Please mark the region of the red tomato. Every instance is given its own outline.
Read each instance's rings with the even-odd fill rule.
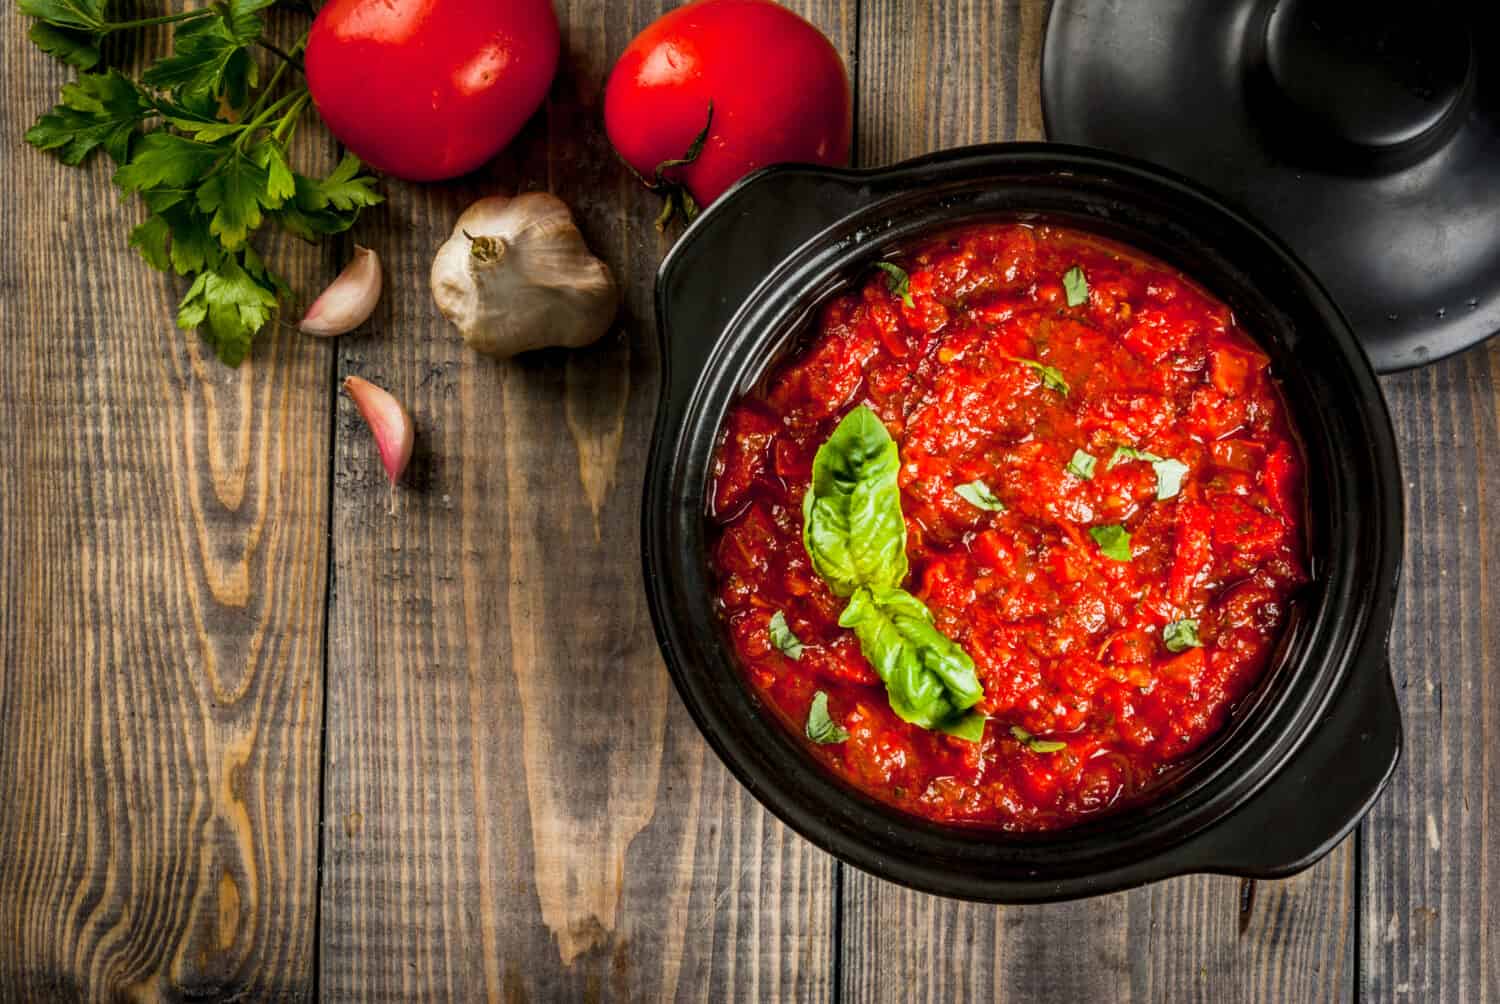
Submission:
[[[698,205],[707,205],[744,174],[773,163],[801,161],[835,166],[848,161],[852,127],[851,90],[842,60],[832,44],[810,22],[769,0],[699,0],[665,14],[632,41],[613,68],[605,93],[605,123],[609,139],[621,156],[645,178],[654,179],[659,164],[685,157],[713,115],[704,146],[692,163],[667,169],[665,177],[686,187]]]
[[[317,15],[308,40],[305,63],[310,93],[323,120],[345,145],[372,167],[410,180],[436,180],[463,174],[482,165],[509,143],[543,100],[554,74],[559,50],[559,29],[550,0],[329,0]]]

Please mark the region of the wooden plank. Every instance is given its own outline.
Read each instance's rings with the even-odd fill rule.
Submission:
[[[276,331],[238,372],[226,369],[172,322],[183,284],[150,270],[125,244],[141,207],[117,202],[103,160],[82,171],[70,169],[20,143],[22,130],[53,102],[66,73],[25,41],[26,18],[6,18],[0,60],[4,236],[0,236],[0,427],[0,739],[0,1000],[308,999],[313,985],[329,443],[328,346]],[[326,280],[323,252],[281,241],[266,256],[303,292]]]
[[[1404,582],[1392,642],[1392,663],[1404,714],[1405,747],[1396,778],[1366,824],[1363,848],[1361,996],[1367,1000],[1475,1001],[1500,997],[1500,967],[1489,936],[1500,919],[1500,876],[1494,865],[1500,850],[1490,836],[1500,825],[1500,772],[1494,748],[1500,732],[1500,624],[1492,589],[1500,563],[1500,464],[1494,460],[1500,433],[1500,346],[1490,346],[1383,382],[1400,437],[1408,510]]]
[[[844,881],[843,966],[845,996],[852,1001],[1072,1000],[1109,1001],[1211,1000],[1228,1002],[1344,1000],[1352,995],[1355,907],[1351,841],[1306,874],[1285,882],[1259,884],[1242,913],[1242,883],[1218,876],[1185,878],[1102,899],[1030,908],[995,908],[948,901],[915,893],[849,870]],[[866,164],[888,163],[947,146],[996,140],[1041,138],[1038,86],[1039,57],[1047,6],[1044,0],[1009,0],[998,4],[910,5],[894,0],[866,0],[862,8],[860,98],[864,120],[859,155]]]
[[[668,244],[650,225],[657,205],[622,170],[601,132],[601,91],[614,57],[660,10],[658,3],[601,5],[577,0],[557,4],[565,35],[565,59],[546,109],[495,166],[457,185],[392,187],[389,210],[368,217],[357,238],[384,254],[393,281],[371,332],[343,339],[338,369],[384,384],[408,403],[420,430],[415,475],[392,502],[365,431],[346,400],[337,417],[327,762],[327,813],[320,989],[329,1000],[829,999],[834,915],[832,863],[770,818],[734,782],[701,741],[665,677],[644,606],[638,561],[639,496],[658,379],[650,290],[656,264]],[[425,286],[431,255],[464,205],[481,194],[518,188],[549,188],[573,205],[592,247],[611,264],[626,294],[618,328],[595,347],[495,363],[471,353],[434,309]],[[830,0],[801,3],[852,58],[853,8]]]

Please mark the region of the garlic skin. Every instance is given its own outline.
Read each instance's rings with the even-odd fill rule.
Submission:
[[[370,249],[356,245],[354,257],[335,280],[314,301],[299,324],[299,329],[306,334],[322,337],[332,337],[348,332],[368,319],[378,302],[383,288],[383,280],[379,256]]]
[[[548,346],[580,347],[595,341],[609,329],[619,306],[619,290],[607,266],[590,252],[565,203],[548,192],[532,192],[513,197],[490,195],[467,208],[434,259],[431,274],[432,294],[440,310],[460,331],[468,345],[480,352],[502,358]]]
[[[393,395],[376,385],[360,377],[351,375],[345,378],[343,385],[373,433],[383,465],[393,486],[400,478],[410,460],[414,443],[414,425],[408,412]]]

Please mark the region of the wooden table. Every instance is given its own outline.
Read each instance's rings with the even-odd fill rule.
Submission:
[[[1357,834],[1305,875],[1275,884],[1198,876],[1082,903],[1001,910],[920,896],[838,864],[769,817],[708,751],[670,687],[644,610],[637,556],[638,497],[659,373],[650,294],[654,267],[670,242],[651,227],[656,203],[620,169],[600,130],[601,86],[614,57],[663,4],[559,0],[566,52],[548,104],[509,151],[478,176],[446,186],[387,185],[389,200],[350,235],[385,256],[389,291],[369,328],[331,343],[278,330],[238,372],[223,368],[170,323],[179,286],[140,264],[124,241],[140,210],[111,196],[103,164],[72,172],[19,142],[66,74],[27,45],[20,16],[4,19],[0,291],[0,1000],[499,1000],[1214,1001],[1474,1001],[1500,998],[1500,860],[1490,834],[1500,833],[1500,610],[1489,586],[1500,567],[1500,344],[1385,381],[1407,468],[1406,572],[1391,651],[1405,716],[1407,748],[1395,781]],[[858,164],[880,165],[952,144],[1039,137],[1038,63],[1044,0],[796,0],[843,52],[856,85]],[[620,325],[595,348],[496,364],[470,353],[434,310],[425,281],[431,256],[461,207],[480,193],[546,187],[568,200],[627,290]],[[411,482],[391,499],[368,435],[337,381],[351,372],[379,381],[409,403],[422,436]],[[349,252],[348,243],[314,250],[287,242],[269,248],[303,294],[319,289]],[[333,140],[307,129],[304,154],[332,158]]]

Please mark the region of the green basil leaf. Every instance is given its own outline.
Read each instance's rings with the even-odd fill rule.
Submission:
[[[1162,636],[1165,647],[1171,652],[1178,653],[1194,648],[1203,647],[1198,632],[1198,621],[1194,619],[1183,619],[1167,624],[1163,630]]]
[[[848,414],[814,456],[811,485],[804,499],[804,544],[814,567],[837,596],[848,597],[860,587],[896,587],[905,579],[910,566],[905,552],[906,528],[900,506],[898,449],[882,422],[870,409],[861,404]]]
[[[840,625],[853,630],[864,654],[885,684],[892,708],[903,720],[931,730],[952,721],[984,697],[971,657],[933,626],[932,614],[920,600],[899,588],[878,587],[857,589],[839,620]]]
[[[1020,726],[1012,726],[1010,730],[1012,734],[1017,740],[1025,745],[1033,752],[1040,754],[1049,754],[1066,749],[1066,743],[1054,740],[1044,740],[1036,738]]]
[[[1065,396],[1070,392],[1070,386],[1061,371],[1056,368],[1034,360],[1017,358],[1013,357],[1015,361],[1031,368],[1038,373],[1042,380],[1044,386]]]
[[[1131,561],[1131,536],[1121,525],[1093,526],[1089,531],[1103,555],[1116,561],[1127,562]]]
[[[892,295],[899,297],[907,307],[913,307],[914,303],[909,288],[909,277],[906,271],[892,262],[876,262],[876,267],[884,271],[887,275],[888,288]]]
[[[1063,276],[1063,284],[1066,295],[1068,307],[1076,307],[1084,304],[1088,301],[1089,289],[1085,273],[1080,266],[1075,265],[1066,271]]]
[[[1183,479],[1189,470],[1187,465],[1173,459],[1162,459],[1153,462],[1153,467],[1157,480],[1157,500],[1164,500],[1170,499],[1180,493]]]
[[[961,717],[940,725],[938,730],[957,738],[976,743],[982,740],[987,717],[977,712],[969,712]]]
[[[1155,462],[1162,459],[1154,454],[1136,449],[1131,447],[1119,446],[1114,451],[1106,467],[1111,468],[1126,460],[1137,460],[1151,462]]]
[[[805,727],[805,732],[808,738],[818,744],[835,744],[845,742],[849,737],[849,732],[831,717],[828,710],[828,695],[822,691],[814,693]]]
[[[955,493],[976,507],[984,510],[997,512],[1006,510],[1004,505],[981,479],[955,487]]]
[[[804,646],[789,627],[783,612],[778,610],[772,617],[769,623],[768,629],[771,642],[778,650],[792,660],[800,660],[803,654]]]
[[[1163,458],[1152,453],[1129,447],[1120,446],[1116,448],[1108,464],[1109,469],[1126,460],[1137,460],[1151,463],[1157,479],[1157,500],[1162,501],[1170,499],[1180,493],[1183,479],[1190,469],[1187,465],[1175,459]]]
[[[1097,458],[1080,449],[1076,449],[1066,468],[1067,472],[1083,480],[1092,480],[1096,468]]]

